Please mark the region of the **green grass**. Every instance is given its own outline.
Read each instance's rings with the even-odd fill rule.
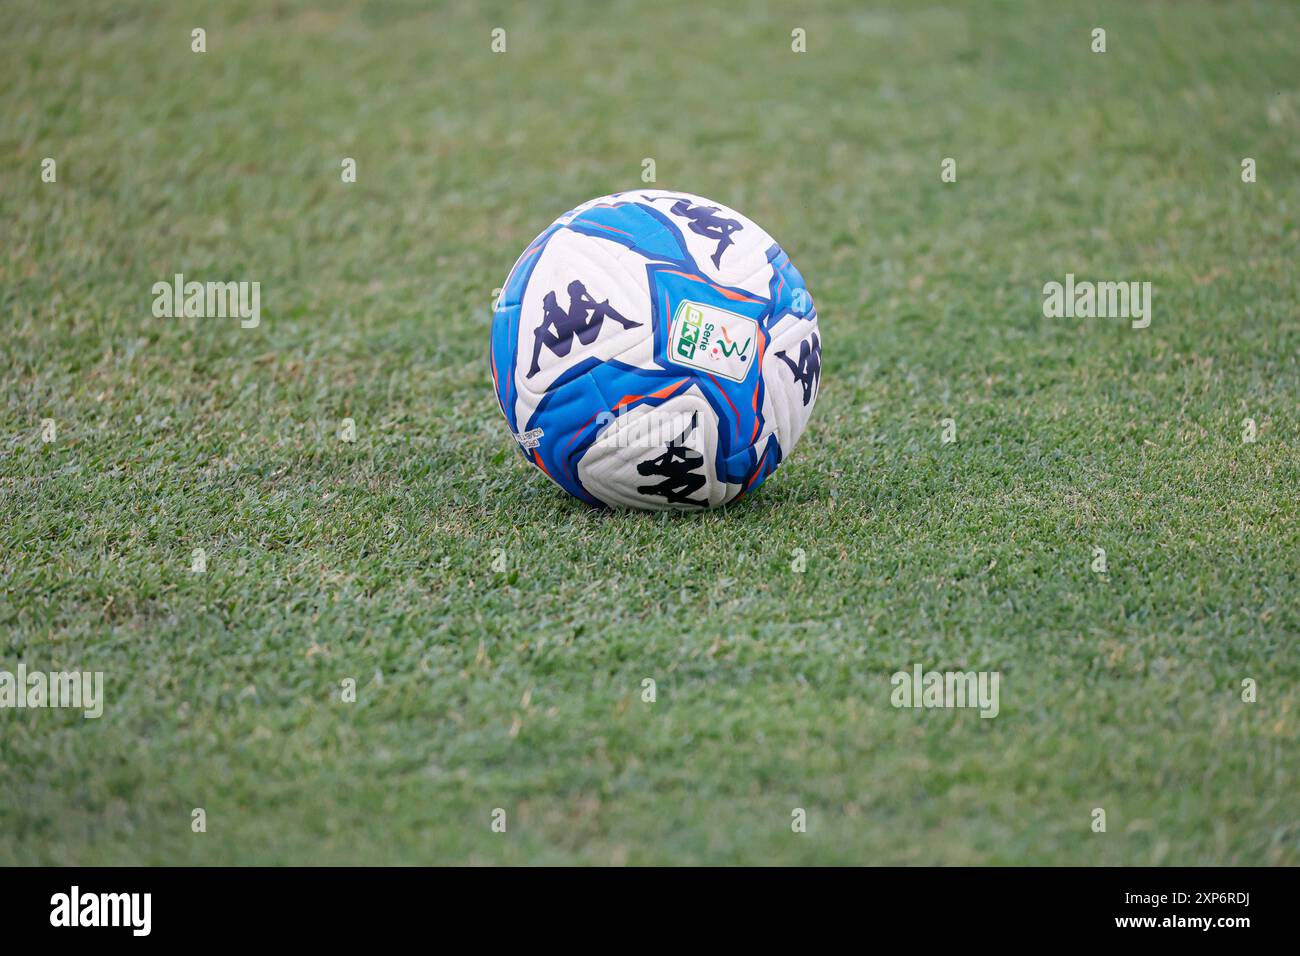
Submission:
[[[0,711],[0,863],[815,863],[1294,864],[1300,861],[1300,453],[1300,279],[1300,9],[1283,3],[863,5],[684,4],[522,5],[325,4],[17,3],[0,20],[0,490],[0,668],[103,670],[109,699],[98,722],[64,711]],[[643,157],[656,159],[659,187],[688,189],[743,210],[784,244],[817,298],[825,344],[822,394],[803,442],[759,493],[724,512],[682,516],[595,512],[568,498],[517,455],[490,390],[486,349],[490,301],[519,252],[554,216],[585,199],[639,184]],[[1001,715],[893,709],[888,675],[912,665],[1002,672]],[[173,275],[262,282],[262,321],[152,318],[150,285]],[[1044,319],[1041,286],[1065,277],[1153,282],[1154,321]],[[359,182],[340,183],[341,157],[357,158]],[[1108,53],[1088,51],[1093,26],[1108,29]],[[208,53],[189,52],[192,27],[208,29]],[[1094,545],[1107,549],[1108,574],[1089,571]],[[808,53],[789,52],[793,27],[807,29]],[[495,26],[508,29],[508,53],[489,52]],[[58,160],[58,183],[39,181],[44,156]],[[342,417],[357,421],[355,444],[336,439]],[[942,158],[958,160],[958,182],[940,183]],[[1258,183],[1240,182],[1244,156],[1258,160]],[[808,833],[791,833],[792,808],[808,810]],[[940,444],[942,418],[957,420],[958,442]],[[506,835],[488,829],[495,807],[509,812]],[[358,681],[357,703],[338,700],[344,677]],[[188,572],[197,547],[210,554],[207,573]],[[1241,702],[1243,678],[1259,682],[1258,702]],[[1107,833],[1091,832],[1092,808],[1107,810]],[[191,833],[193,808],[207,810],[207,833]]]

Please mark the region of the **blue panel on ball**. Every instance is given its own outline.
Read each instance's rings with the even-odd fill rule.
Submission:
[[[793,315],[798,318],[815,321],[817,317],[815,308],[802,276],[779,245],[774,244],[768,251],[767,256],[775,271],[769,283],[769,294],[773,306],[764,327],[770,328],[787,315]]]
[[[671,261],[686,265],[690,260],[679,231],[650,208],[632,202],[609,205],[598,205],[585,210],[570,222],[568,228],[580,233],[620,243],[647,258]]]

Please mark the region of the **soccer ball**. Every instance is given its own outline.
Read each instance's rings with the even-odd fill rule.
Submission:
[[[495,305],[490,346],[491,374],[500,406],[523,454],[565,491],[596,506],[691,510],[721,506],[760,486],[797,444],[820,389],[821,349],[816,311],[799,272],[769,235],[740,213],[700,197],[675,191],[636,190],[592,200],[563,215],[533,241],[516,262]]]

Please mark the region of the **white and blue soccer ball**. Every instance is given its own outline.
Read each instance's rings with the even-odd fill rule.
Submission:
[[[816,310],[802,278],[778,244],[752,221],[725,206],[680,191],[636,190],[592,200],[563,215],[533,241],[515,263],[495,306],[490,349],[491,370],[498,401],[522,453],[551,479],[579,500],[599,506],[686,510],[717,507],[759,487],[793,449],[805,427],[820,388],[821,348]]]

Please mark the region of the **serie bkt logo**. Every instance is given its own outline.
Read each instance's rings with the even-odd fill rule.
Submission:
[[[718,308],[684,300],[678,307],[671,324],[669,358],[674,362],[719,375],[735,382],[743,382],[752,366],[752,347],[757,338],[758,328],[755,320]]]

